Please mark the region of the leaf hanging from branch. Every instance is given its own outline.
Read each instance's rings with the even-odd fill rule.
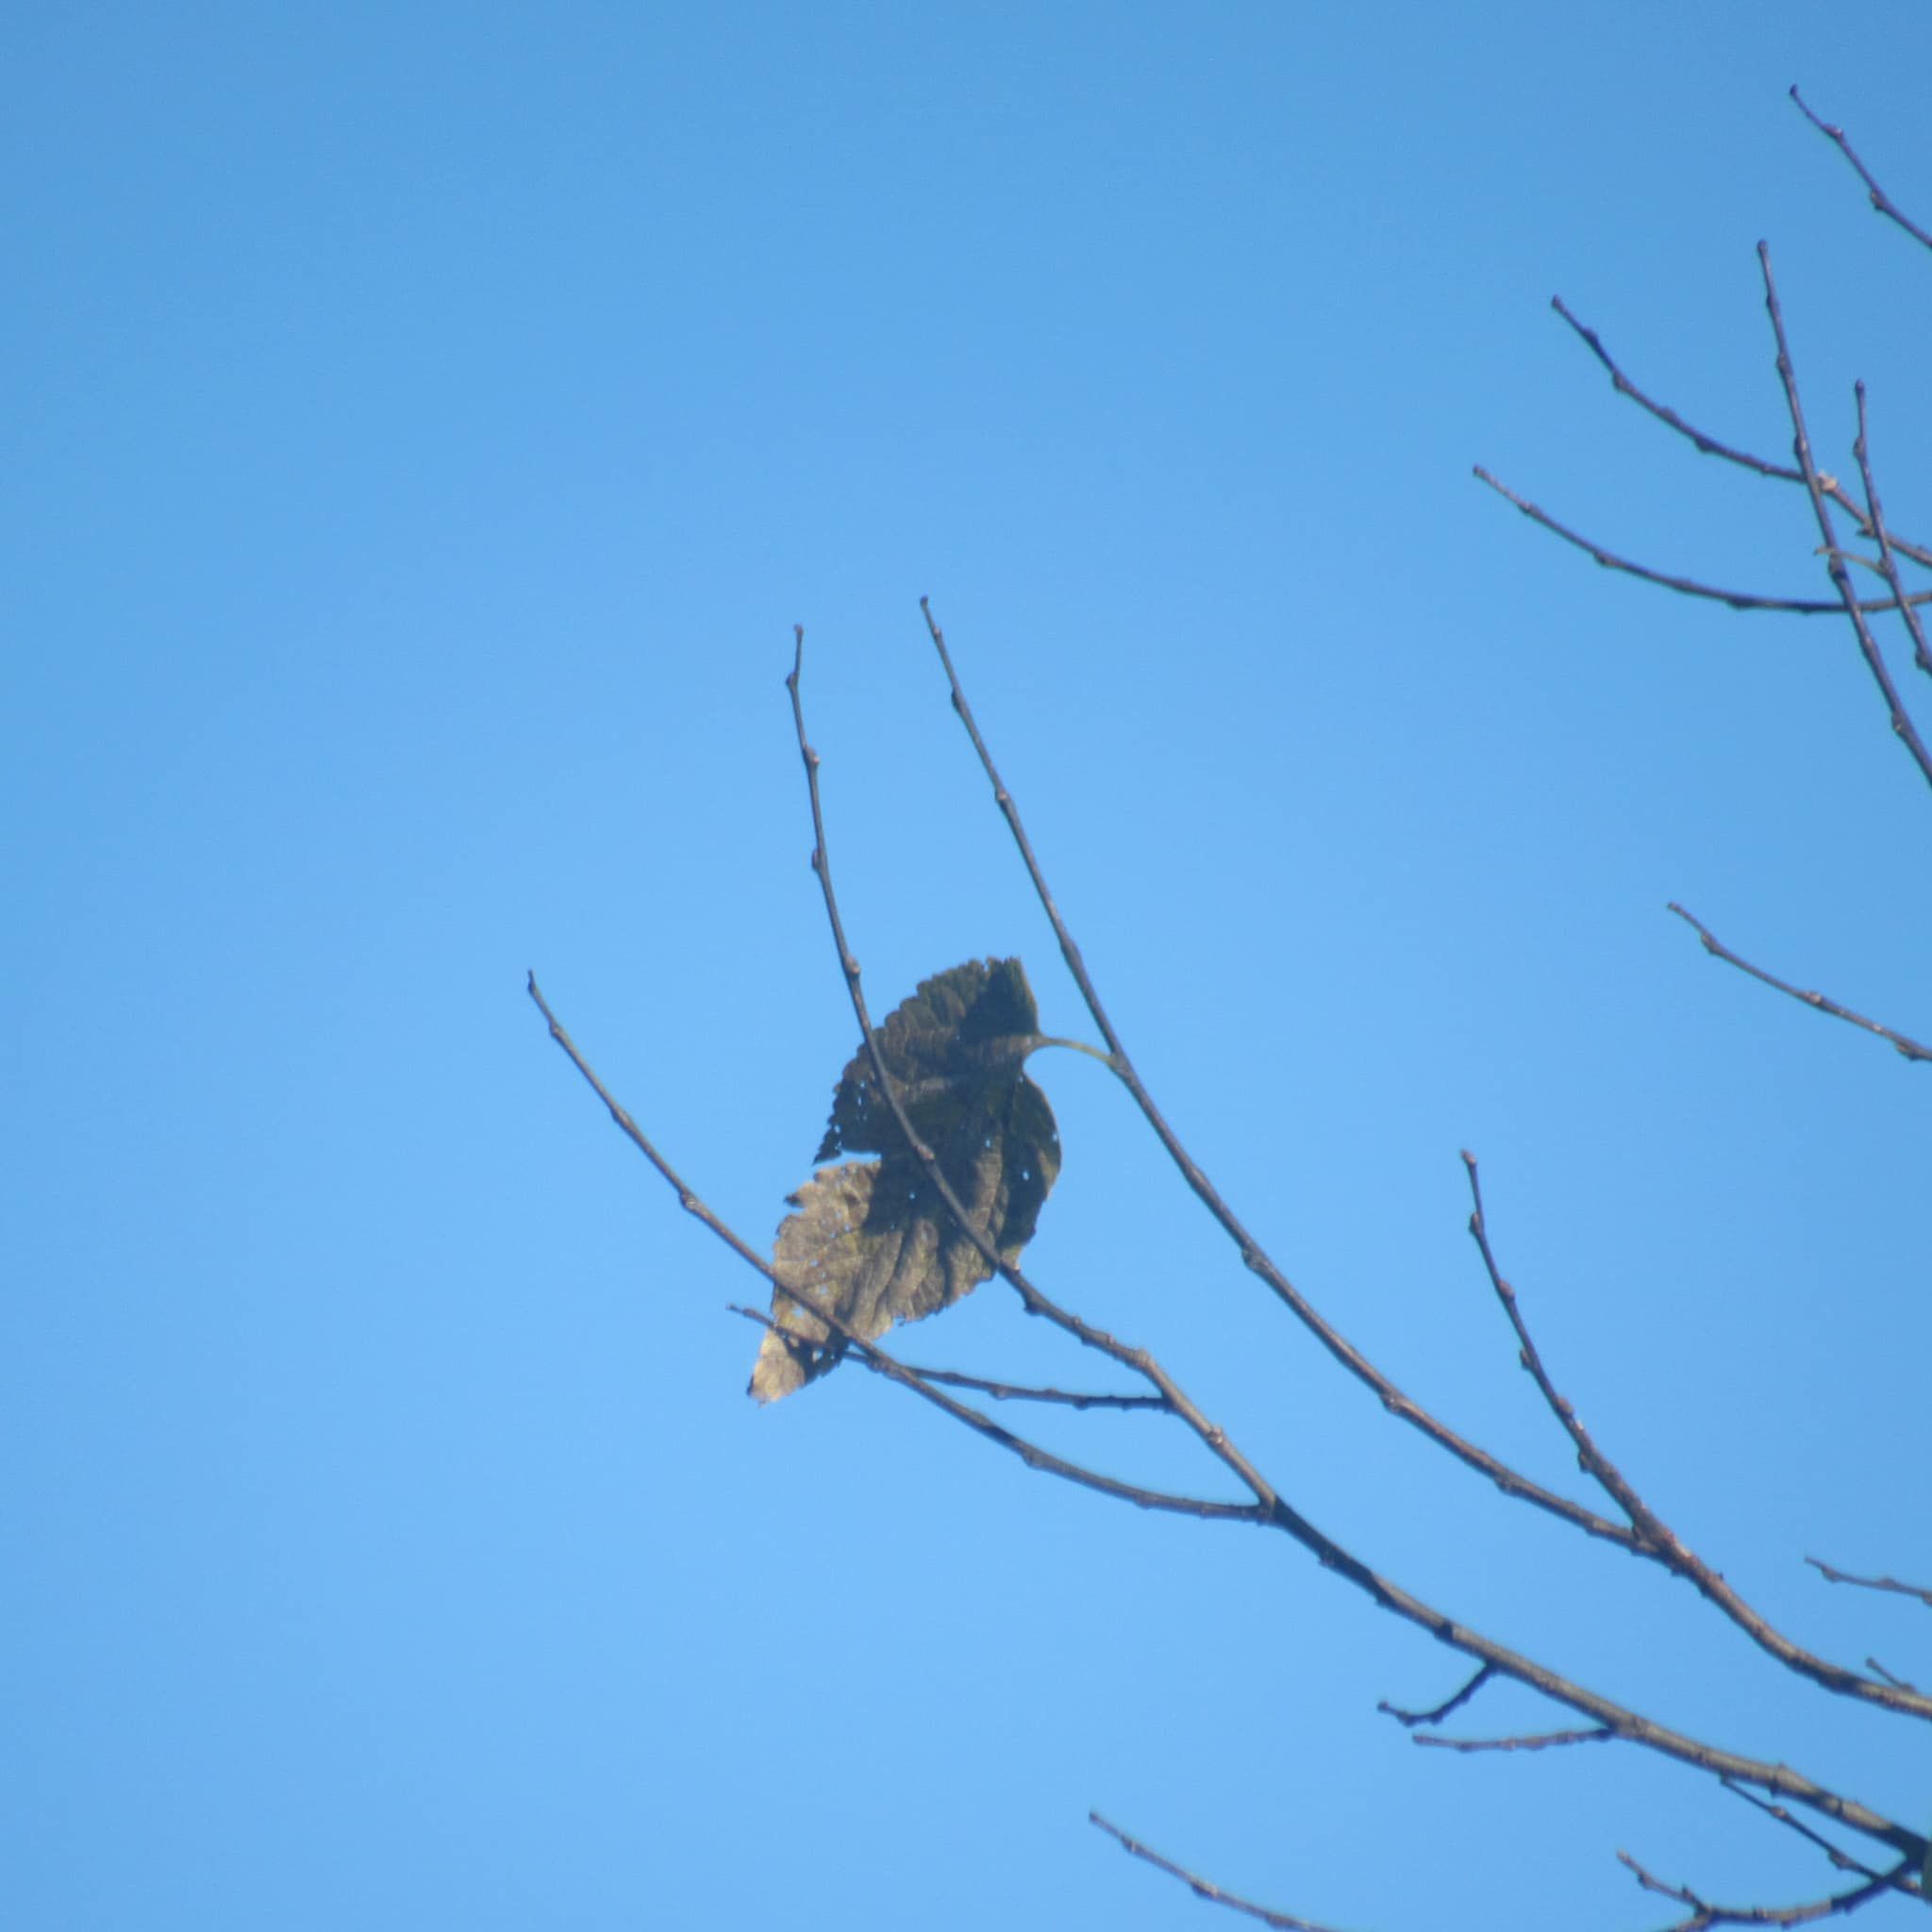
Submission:
[[[780,1226],[774,1259],[779,1283],[748,1391],[762,1403],[778,1400],[835,1367],[844,1343],[812,1309],[828,1310],[866,1341],[957,1302],[993,1272],[954,1219],[907,1143],[862,1044],[839,1082],[819,1160],[845,1153],[877,1153],[879,1159],[822,1168],[790,1201],[795,1211]],[[1057,1127],[1044,1093],[1023,1074],[1025,1056],[1050,1041],[1038,1031],[1037,1007],[1019,959],[968,961],[925,981],[875,1030],[882,1058],[906,1112],[956,1194],[1007,1260],[1017,1260],[1061,1165]]]

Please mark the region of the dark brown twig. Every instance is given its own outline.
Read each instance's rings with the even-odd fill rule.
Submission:
[[[1415,1711],[1393,1706],[1385,1700],[1378,1703],[1377,1709],[1408,1728],[1438,1723],[1475,1696],[1495,1674],[1491,1666],[1483,1664],[1464,1685],[1441,1704],[1427,1711]]]
[[[1667,908],[1696,930],[1707,952],[1805,1006],[1861,1028],[1890,1042],[1905,1058],[1915,1061],[1932,1061],[1932,1049],[1814,991],[1802,990],[1737,955],[1716,938],[1705,924],[1677,902],[1668,902]]]
[[[1810,123],[1835,143],[1867,187],[1872,207],[1876,212],[1893,222],[1925,247],[1932,250],[1932,236],[1905,215],[1891,200],[1852,147],[1841,127],[1824,122],[1804,101],[1797,86],[1790,88],[1790,96]]]
[[[1558,296],[1552,298],[1552,308],[1578,336],[1607,373],[1615,390],[1660,422],[1687,439],[1700,454],[1715,456],[1764,477],[1802,485],[1804,478],[1800,469],[1777,463],[1728,444],[1690,424],[1675,410],[1651,397],[1634,382],[1607,350],[1597,331],[1582,323]],[[1821,475],[1819,481],[1828,496],[1856,520],[1863,535],[1873,537],[1874,510],[1871,514],[1835,477]],[[1894,534],[1890,538],[1893,548],[1922,565],[1932,566],[1932,550],[1907,541]],[[1827,603],[1816,608],[1826,612],[1840,607]],[[1895,595],[1905,596],[1904,591],[1895,586]]]
[[[1481,464],[1473,466],[1474,475],[1538,525],[1590,556],[1601,567],[1626,574],[1690,597],[1719,602],[1737,611],[1763,610],[1801,616],[1840,614],[1846,608],[1842,601],[1778,597],[1731,591],[1649,568],[1610,552],[1510,490]],[[1896,608],[1892,600],[1872,600],[1857,606],[1859,611],[1876,613]],[[1932,591],[1913,594],[1913,603],[1932,603]]]
[[[1888,1576],[1869,1577],[1842,1572],[1821,1560],[1807,1556],[1804,1560],[1819,1572],[1825,1581],[1912,1597],[1932,1607],[1932,1590],[1906,1583]]]
[[[1243,1262],[1294,1315],[1337,1362],[1376,1395],[1390,1414],[1414,1427],[1508,1495],[1567,1522],[1586,1533],[1641,1556],[1652,1556],[1627,1528],[1541,1486],[1454,1431],[1411,1398],[1341,1335],[1298,1290],[1244,1225],[1185,1149],[1145,1087],[1091,980],[1080,950],[1060,913],[1027,835],[1016,803],[1001,776],[975,719],[928,599],[921,598],[921,609],[950,689],[952,705],[969,737],[1070,972],[1110,1052],[1114,1069],[1187,1183],[1234,1243]]]
[[[1174,1862],[1124,1831],[1096,1811],[1090,1811],[1089,1822],[1114,1839],[1129,1854],[1186,1884],[1195,1895],[1289,1932],[1332,1932],[1316,1922],[1262,1907],[1229,1891]]]
[[[1932,786],[1932,758],[1902,703],[1882,655],[1864,618],[1868,608],[1857,598],[1814,459],[1768,247],[1762,241],[1757,245],[1769,315],[1776,345],[1776,365],[1793,431],[1793,453],[1804,475],[1807,491],[1822,538],[1827,571],[1857,637],[1860,653],[1887,705],[1892,728],[1928,784]]]
[[[1924,625],[1905,591],[1894,552],[1900,547],[1886,525],[1869,458],[1866,386],[1861,378],[1854,384],[1858,428],[1853,449],[1870,512],[1865,521],[1866,534],[1878,545],[1879,557],[1876,568],[1890,585],[1914,645],[1914,663],[1922,672],[1932,675],[1932,652]]]

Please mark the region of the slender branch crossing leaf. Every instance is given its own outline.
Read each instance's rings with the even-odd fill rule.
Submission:
[[[993,1272],[951,1215],[906,1142],[862,1044],[839,1082],[818,1159],[866,1152],[880,1158],[823,1167],[789,1202],[795,1210],[780,1226],[774,1259],[780,1284],[748,1391],[762,1403],[778,1400],[835,1367],[845,1344],[812,1309],[828,1309],[867,1341],[883,1334],[896,1322],[919,1320],[960,1299]],[[1036,1005],[1019,959],[971,960],[924,981],[877,1029],[881,1057],[916,1133],[932,1151],[948,1184],[1006,1260],[1018,1259],[1061,1165],[1057,1125],[1043,1092],[1023,1073],[1025,1057],[1042,1043]]]

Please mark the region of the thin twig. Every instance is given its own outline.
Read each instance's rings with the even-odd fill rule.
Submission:
[[[1567,1398],[1554,1385],[1521,1310],[1516,1291],[1501,1273],[1490,1239],[1476,1158],[1465,1149],[1462,1155],[1474,1205],[1469,1225],[1494,1292],[1519,1341],[1521,1362],[1574,1447],[1580,1466],[1625,1513],[1642,1542],[1770,1655],[1789,1668],[1832,1692],[1874,1705],[1890,1711],[1932,1721],[1932,1700],[1912,1697],[1816,1656],[1784,1635],[1737,1592],[1725,1578],[1699,1557],[1646,1503],[1614,1462],[1600,1449]]]
[[[1913,1597],[1932,1607],[1932,1590],[1904,1582],[1888,1576],[1869,1577],[1842,1572],[1821,1560],[1807,1556],[1804,1560],[1818,1571],[1826,1581]]]
[[[1375,1604],[1477,1661],[1608,1727],[1620,1738],[1713,1775],[1729,1775],[1791,1800],[1918,1859],[1928,1855],[1928,1840],[1855,1799],[1848,1799],[1783,1765],[1742,1757],[1661,1725],[1472,1629],[1385,1578],[1296,1511],[1221,1428],[1207,1418],[1148,1351],[1124,1343],[1058,1306],[998,1252],[988,1232],[974,1223],[913,1126],[885,1060],[865,1000],[859,966],[847,940],[832,879],[819,780],[820,759],[808,736],[801,694],[803,626],[795,627],[794,664],[787,681],[815,832],[811,864],[820,883],[830,932],[874,1077],[910,1152],[956,1223],[986,1262],[1020,1294],[1024,1308],[1140,1374],[1165,1394],[1175,1416],[1251,1492],[1270,1522],[1331,1571],[1369,1596]],[[1111,1050],[1119,1054],[1116,1039],[1101,1015],[1095,1015]]]
[[[1437,1748],[1463,1754],[1496,1752],[1531,1752],[1583,1743],[1613,1741],[1616,1734],[1606,1725],[1588,1728],[1538,1734],[1525,1734],[1494,1739],[1455,1739],[1428,1733],[1417,1733],[1411,1740],[1419,1746]]]
[[[1890,1670],[1874,1657],[1868,1656],[1864,1660],[1866,1667],[1887,1682],[1906,1690],[1917,1692],[1917,1685]]]
[[[1187,1183],[1234,1243],[1241,1258],[1338,1363],[1376,1395],[1390,1414],[1414,1427],[1513,1498],[1548,1512],[1591,1535],[1641,1556],[1652,1557],[1629,1529],[1541,1486],[1448,1427],[1408,1395],[1341,1334],[1298,1290],[1238,1217],[1181,1143],[1141,1079],[1091,980],[1079,947],[1060,913],[1027,835],[1016,801],[1002,778],[971,707],[928,599],[921,598],[921,609],[950,690],[952,705],[970,739],[1070,972],[1111,1054],[1114,1069]]]
[[[1332,1932],[1317,1922],[1268,1908],[1226,1890],[1169,1859],[1124,1831],[1096,1811],[1090,1811],[1089,1822],[1114,1839],[1130,1855],[1183,1882],[1200,1898],[1224,1907],[1288,1932]]]
[[[1404,1394],[1323,1319],[1281,1273],[1186,1153],[1150,1096],[1088,973],[1082,954],[1058,911],[1021,820],[1016,802],[1001,777],[971,708],[928,601],[922,598],[922,609],[952,692],[952,701],[994,790],[994,794],[1078,988],[1113,1058],[1117,1072],[1194,1191],[1234,1240],[1245,1261],[1342,1363],[1381,1395],[1387,1406],[1469,1464],[1491,1475],[1505,1490],[1683,1574],[1771,1653],[1830,1689],[1891,1707],[1899,1693],[1813,1657],[1778,1633],[1677,1541],[1617,1474],[1616,1479],[1643,1513],[1628,1530],[1541,1489],[1448,1430]],[[1917,1713],[1932,1719],[1932,1703]],[[1602,1467],[1616,1474],[1598,1451]]]
[[[1481,464],[1473,466],[1474,475],[1543,528],[1589,555],[1601,567],[1625,574],[1690,597],[1719,602],[1737,611],[1759,610],[1804,616],[1839,614],[1846,608],[1842,601],[1778,597],[1726,590],[1641,565],[1609,551],[1562,523],[1501,482]],[[1857,607],[1862,611],[1876,613],[1896,608],[1892,600],[1871,600]],[[1932,603],[1932,591],[1913,594],[1913,603]]]
[[[1280,1530],[1382,1607],[1497,1672],[1605,1725],[1621,1738],[1705,1773],[1760,1787],[1924,1861],[1932,1848],[1924,1838],[1866,1806],[1809,1780],[1787,1766],[1743,1757],[1659,1725],[1459,1624],[1382,1577],[1299,1515],[1180,1391],[1147,1351],[1128,1347],[1055,1306],[1001,1256],[966,1212],[912,1127],[879,1051],[831,884],[817,776],[818,758],[807,740],[800,692],[802,630],[789,684],[817,837],[812,859],[822,881],[829,922],[874,1073],[906,1140],[962,1231],[1022,1296],[1024,1305],[1155,1384],[1179,1420],[1253,1492],[1257,1507],[1143,1491],[1071,1465],[1004,1429],[894,1361],[828,1309],[815,1310],[868,1363],[1033,1466],[1140,1505],[1264,1524]],[[648,1141],[583,1058],[541,995],[531,975],[528,989],[557,1041],[623,1129],[691,1211],[764,1277],[776,1281],[769,1265],[708,1211]],[[773,1318],[741,1308],[747,1319],[770,1327]]]
[[[1804,101],[1797,86],[1790,88],[1790,96],[1811,124],[1834,142],[1866,185],[1874,210],[1893,222],[1925,247],[1932,248],[1932,236],[1906,216],[1891,200],[1852,147],[1841,127],[1824,122]]]
[[[929,1383],[926,1378],[864,1339],[837,1313],[811,1303],[811,1311],[838,1332],[863,1366],[920,1394],[958,1421],[1015,1456],[1032,1471],[1050,1474],[1139,1507],[1216,1521],[1267,1522],[1266,1514],[1253,1505],[1178,1495],[1129,1484],[1070,1461],[1017,1435],[969,1406],[956,1401]],[[772,1332],[785,1333],[772,1315],[734,1303],[731,1311]]]
[[[1597,331],[1578,319],[1559,294],[1552,297],[1551,308],[1570,326],[1610,376],[1614,390],[1690,441],[1699,454],[1713,455],[1768,478],[1802,483],[1802,473],[1728,444],[1691,425],[1673,408],[1654,399],[1630,378],[1607,348]]]
[[[1689,1552],[1681,1552],[1668,1528],[1657,1519],[1615,1464],[1597,1446],[1568,1399],[1554,1386],[1522,1314],[1515,1290],[1500,1272],[1490,1240],[1476,1157],[1467,1149],[1461,1152],[1473,1203],[1468,1229],[1476,1244],[1493,1291],[1519,1341],[1521,1365],[1530,1374],[1550,1411],[1573,1441],[1580,1467],[1619,1505],[1648,1545],[1668,1552],[1674,1570]]]
[[[1728,1791],[1769,1816],[1819,1849],[1838,1869],[1855,1872],[1867,1878],[1876,1878],[1880,1875],[1871,1868],[1853,1857],[1837,1845],[1796,1817],[1786,1807],[1769,1802],[1727,1778],[1720,1781]]]
[[[1906,594],[1893,552],[1900,547],[1886,525],[1869,458],[1866,385],[1861,378],[1854,384],[1858,428],[1853,448],[1869,508],[1867,534],[1876,542],[1880,555],[1876,568],[1890,587],[1914,644],[1914,663],[1922,672],[1932,675],[1932,653],[1923,623]]]
[[[1932,786],[1932,758],[1902,703],[1882,655],[1864,618],[1868,608],[1856,597],[1814,459],[1767,243],[1759,242],[1757,249],[1769,314],[1776,345],[1776,365],[1793,431],[1793,453],[1802,471],[1824,548],[1827,570],[1857,637],[1861,656],[1886,701],[1893,730],[1927,782]]]
[[[1597,331],[1582,323],[1557,295],[1550,306],[1580,338],[1609,375],[1615,390],[1689,441],[1699,453],[1717,457],[1767,478],[1803,485],[1803,473],[1795,467],[1779,464],[1726,443],[1691,425],[1673,408],[1657,401],[1638,386],[1609,353]],[[1835,477],[1821,475],[1819,481],[1828,496],[1857,521],[1863,535],[1874,536],[1873,517]],[[1921,564],[1932,567],[1932,551],[1892,535],[1892,547]],[[1828,603],[1819,608],[1829,611],[1840,607]]]
[[[592,1070],[545,1000],[531,971],[526,978],[526,991],[545,1019],[552,1040],[559,1046],[608,1109],[613,1121],[673,1189],[681,1206],[775,1287],[779,1285],[772,1266],[722,1221],[675,1172]]]
[[[1705,1932],[1705,1928],[1721,1924],[1784,1926],[1808,1924],[1854,1911],[1883,1893],[1895,1890],[1916,1897],[1918,1890],[1910,1884],[1910,1861],[1903,1860],[1890,1871],[1840,1893],[1790,1907],[1723,1907],[1705,1900],[1689,1888],[1673,1886],[1656,1877],[1629,1854],[1620,1850],[1616,1855],[1644,1889],[1689,1907],[1690,1915],[1664,1932]]]
[[[1672,1887],[1657,1879],[1627,1853],[1618,1850],[1617,1857],[1633,1874],[1643,1889],[1669,1897],[1692,1908],[1692,1916],[1666,1932],[1698,1932],[1715,1922],[1714,1910],[1686,1890]]]
[[[1391,1717],[1406,1727],[1413,1728],[1424,1724],[1438,1723],[1475,1696],[1496,1674],[1489,1664],[1483,1664],[1463,1686],[1441,1704],[1427,1711],[1414,1711],[1396,1707],[1384,1700],[1378,1703],[1377,1710]]]
[[[1719,941],[1705,924],[1677,902],[1668,902],[1666,909],[1681,918],[1697,932],[1707,952],[1812,1009],[1844,1021],[1887,1041],[1908,1061],[1932,1061],[1932,1049],[1814,991],[1802,990],[1741,958]]]
[[[925,1380],[948,1386],[971,1389],[998,1401],[1024,1401],[1065,1406],[1079,1410],[1099,1409],[1167,1412],[1167,1404],[1162,1396],[1096,1391],[1069,1391],[1048,1387],[1013,1385],[960,1373],[920,1366],[913,1371]]]

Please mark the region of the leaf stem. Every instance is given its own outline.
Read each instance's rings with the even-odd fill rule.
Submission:
[[[1112,1054],[1091,1044],[1080,1041],[1052,1036],[1035,1036],[1034,1050],[1045,1047],[1061,1047],[1081,1053],[1098,1061],[1119,1076],[1121,1069],[1118,1061]]]

